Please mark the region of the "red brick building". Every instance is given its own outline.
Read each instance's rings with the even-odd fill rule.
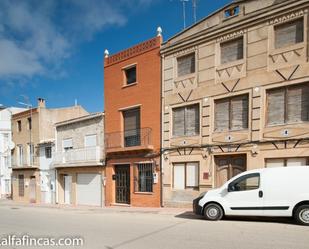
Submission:
[[[122,205],[156,207],[160,207],[161,185],[160,146],[160,126],[161,106],[160,102],[161,82],[161,70],[160,47],[162,40],[160,29],[158,36],[113,55],[109,56],[107,50],[105,55],[104,66],[105,115],[105,136],[106,158],[106,205]]]

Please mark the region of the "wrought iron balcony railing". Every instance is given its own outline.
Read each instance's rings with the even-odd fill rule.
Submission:
[[[107,152],[121,150],[131,150],[137,147],[141,149],[150,148],[152,147],[152,129],[150,128],[143,128],[139,129],[129,130],[118,132],[116,132],[105,134],[105,147],[107,151]]]

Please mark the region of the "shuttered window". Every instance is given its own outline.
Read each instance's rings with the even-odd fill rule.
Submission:
[[[84,143],[85,147],[95,147],[97,144],[97,136],[95,135],[86,135],[85,138]]]
[[[275,48],[279,48],[293,45],[304,41],[304,22],[303,18],[290,22],[275,26]]]
[[[248,128],[248,95],[243,95],[234,97],[222,99],[215,102],[215,131],[237,130],[246,129]]]
[[[195,72],[195,53],[190,53],[192,54],[187,55],[177,58],[177,65],[178,73],[178,77],[183,76],[189,74],[191,74]]]
[[[297,158],[278,158],[266,159],[266,166],[267,168],[284,167],[303,166],[304,166],[308,165],[309,159],[309,158],[304,157],[301,157]]]
[[[184,107],[176,108],[173,109],[173,136],[194,136],[199,134],[200,121],[199,114],[199,106],[197,103],[196,105],[192,105]]]
[[[174,189],[183,190],[187,188],[197,188],[199,185],[199,164],[195,162],[192,162],[188,163],[180,163],[174,164],[173,171],[173,187]]]
[[[243,37],[239,38],[234,40],[222,43],[221,44],[221,64],[222,64],[235,61],[238,60],[243,59]]]
[[[123,110],[124,126],[124,137],[125,147],[135,146],[139,146],[140,144],[140,108],[134,108],[136,109],[132,109],[124,111]]]
[[[70,139],[63,139],[62,143],[63,147],[63,150],[66,151],[72,149],[73,149],[73,142],[72,138],[68,138]]]
[[[305,121],[309,121],[309,83],[293,86],[280,88],[267,91],[267,101],[268,105],[267,112],[267,125],[275,125],[301,122]]]

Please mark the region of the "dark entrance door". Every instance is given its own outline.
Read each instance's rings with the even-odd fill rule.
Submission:
[[[130,204],[130,165],[117,165],[116,167],[115,165],[116,181],[116,203],[119,203]]]

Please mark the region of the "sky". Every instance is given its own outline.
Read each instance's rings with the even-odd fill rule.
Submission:
[[[178,0],[0,0],[0,105],[23,107],[17,102],[28,102],[36,106],[38,97],[46,99],[47,108],[54,108],[74,105],[75,100],[89,112],[99,112],[104,110],[103,64],[104,50],[108,49],[113,54],[155,36],[157,27],[161,27],[163,31],[163,39],[166,40],[183,29],[182,3]],[[197,0],[197,20],[201,19],[232,1],[233,0]],[[192,5],[191,0],[186,3],[186,21],[187,27],[193,24]]]

